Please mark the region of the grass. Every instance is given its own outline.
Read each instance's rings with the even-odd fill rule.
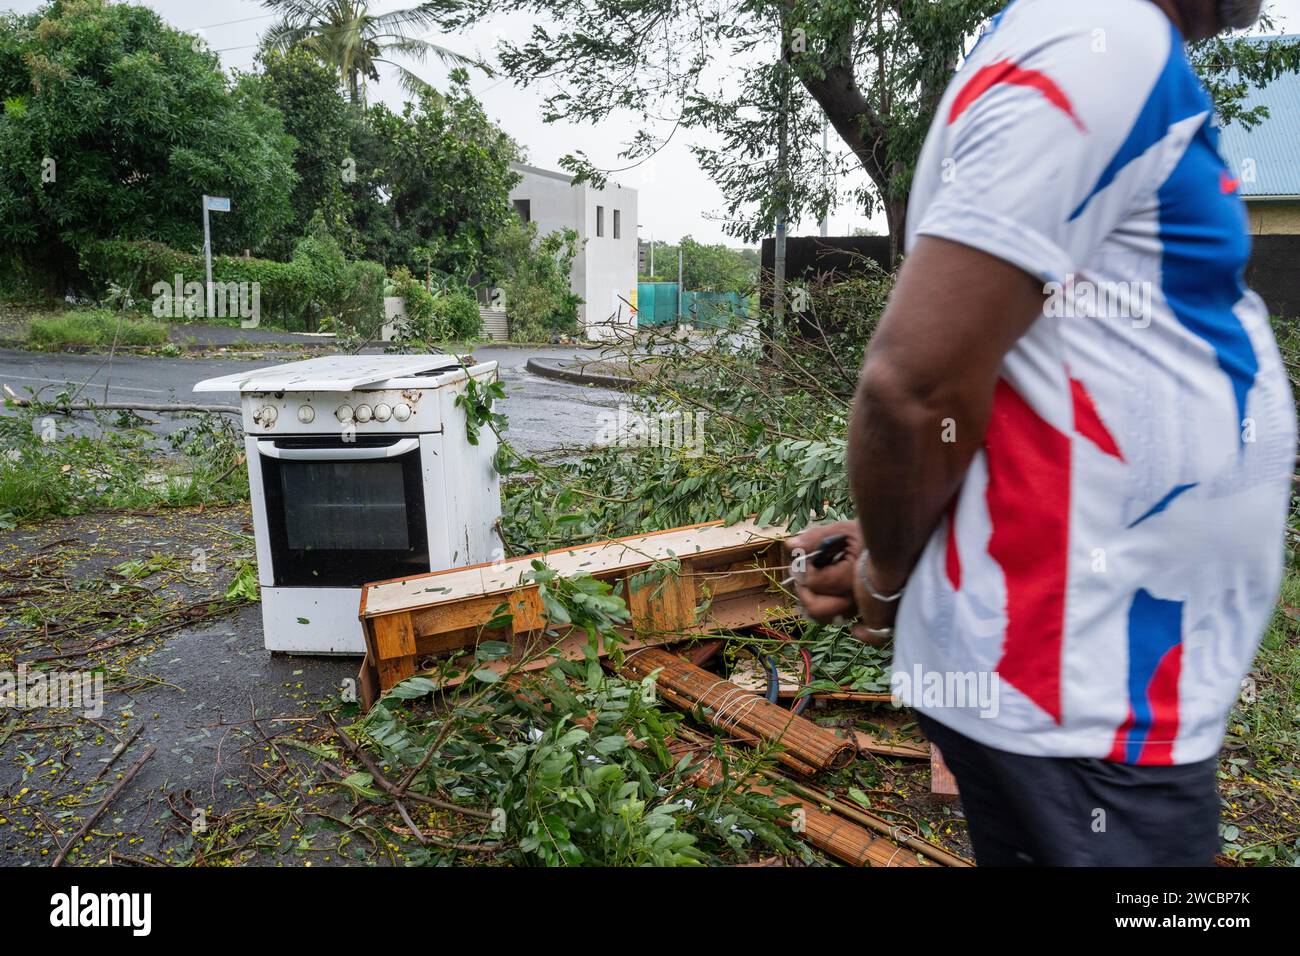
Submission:
[[[248,488],[237,425],[219,415],[196,415],[188,424],[160,441],[149,431],[144,420],[128,412],[82,414],[79,428],[73,426],[56,401],[13,409],[13,414],[0,416],[0,529],[51,517],[86,513],[221,504],[246,499]]]
[[[1244,863],[1300,865],[1300,724],[1300,571],[1292,567],[1284,579],[1275,612],[1262,641],[1243,691],[1229,718],[1224,746],[1220,759],[1219,788],[1223,803],[1222,828],[1225,854]]]
[[[160,345],[168,340],[168,329],[165,324],[139,316],[111,312],[105,309],[77,309],[60,314],[33,318],[29,327],[29,339],[32,344],[45,347],[79,346],[96,347],[109,347],[115,344],[129,346],[143,346]]]

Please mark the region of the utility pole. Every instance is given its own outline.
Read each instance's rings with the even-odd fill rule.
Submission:
[[[822,179],[823,193],[827,191],[828,181],[828,162],[827,158],[828,144],[828,121],[824,116],[822,132]],[[829,205],[820,221],[820,236],[824,238],[828,237],[829,223]]]
[[[787,174],[789,85],[789,68],[785,46],[784,22],[781,27],[780,76],[780,110],[778,136],[777,177],[777,203],[774,246],[773,305],[773,332],[777,334],[784,324],[785,307],[786,239],[788,211],[788,193],[786,179]]]
[[[678,281],[677,287],[678,291],[677,302],[677,314],[679,322],[682,316],[682,311],[684,260],[684,243],[679,240],[679,258]]]
[[[654,264],[654,245],[653,232],[650,235],[650,247],[649,270],[649,274],[652,279],[655,275]]]

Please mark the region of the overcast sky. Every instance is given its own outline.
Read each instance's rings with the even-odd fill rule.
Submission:
[[[723,235],[718,217],[725,208],[720,192],[700,169],[687,148],[690,140],[674,140],[649,163],[614,176],[623,185],[639,190],[640,237],[672,241],[687,233],[702,241],[739,244]],[[521,90],[512,83],[476,72],[470,84],[492,118],[526,148],[531,164],[555,169],[564,154],[582,149],[600,167],[611,169],[625,165],[617,158],[622,144],[632,138],[640,122],[633,116],[595,128],[541,122],[543,87]],[[258,1],[243,0],[143,0],[171,24],[183,30],[199,31],[227,68],[251,69],[260,35],[275,19]],[[521,42],[531,30],[531,22],[519,16],[488,18],[470,32],[433,39],[455,50],[493,62],[496,43],[503,38]],[[870,220],[857,210],[842,208],[831,213],[830,234],[839,236],[866,225],[884,232],[883,216]],[[1273,10],[1281,32],[1300,32],[1300,0],[1271,0],[1265,5]],[[390,70],[368,93],[372,102],[380,100],[399,110],[404,97]],[[437,87],[446,83],[446,68],[432,64],[412,67]],[[29,13],[43,4],[39,0],[0,0],[0,7]],[[413,0],[373,0],[371,9],[385,11],[412,5]],[[816,233],[818,224],[809,221],[791,229],[791,235]]]

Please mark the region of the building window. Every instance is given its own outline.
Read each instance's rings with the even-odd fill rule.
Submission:
[[[531,221],[531,204],[529,199],[517,199],[513,201],[514,209],[520,217],[522,221],[526,223]]]
[[[613,210],[612,229],[612,235],[615,240],[621,238],[621,218],[620,211],[616,209],[617,210]]]
[[[603,237],[605,233],[604,230],[604,207],[599,205],[596,208],[596,237]]]

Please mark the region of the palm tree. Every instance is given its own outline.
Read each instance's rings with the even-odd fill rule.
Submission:
[[[296,47],[304,48],[337,70],[353,104],[363,104],[365,80],[379,80],[378,64],[387,64],[396,68],[404,88],[412,94],[432,89],[427,83],[410,70],[389,58],[400,54],[424,64],[430,55],[441,62],[455,66],[475,65],[489,72],[482,64],[423,38],[417,34],[439,25],[435,3],[423,3],[411,8],[379,14],[370,14],[366,0],[264,0],[264,4],[283,18],[269,30],[262,42],[269,49],[286,51]]]

